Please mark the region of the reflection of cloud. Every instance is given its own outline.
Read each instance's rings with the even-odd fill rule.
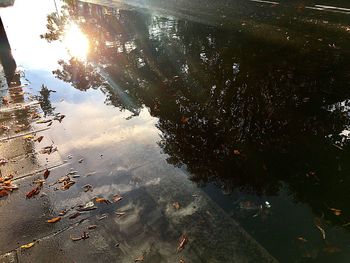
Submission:
[[[68,135],[63,141],[58,144],[60,151],[64,154],[68,153],[73,148],[77,148],[82,150],[87,149],[101,148],[118,142],[130,140],[130,143],[141,142],[155,142],[158,138],[158,133],[155,126],[156,119],[150,116],[147,110],[143,110],[138,117],[128,120],[124,119],[131,113],[127,112],[120,112],[115,108],[107,106],[99,101],[85,101],[78,104],[63,102],[57,105],[59,111],[67,115],[63,122],[64,129],[68,131]],[[60,128],[53,132],[57,133],[55,137],[62,137]]]

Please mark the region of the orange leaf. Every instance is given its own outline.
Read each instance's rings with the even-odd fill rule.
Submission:
[[[3,197],[8,195],[8,192],[5,190],[0,190],[0,197]]]
[[[96,197],[95,200],[97,203],[104,203],[109,204],[110,202],[111,201],[104,199],[106,198],[100,198]]]
[[[47,220],[48,223],[55,223],[61,220],[61,217],[57,217]]]
[[[33,197],[38,194],[39,194],[40,190],[40,187],[37,187],[31,190],[31,191],[26,194],[26,198],[28,198],[28,199]]]

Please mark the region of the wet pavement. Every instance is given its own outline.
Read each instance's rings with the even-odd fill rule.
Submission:
[[[348,189],[349,185],[348,106],[350,76],[349,5],[344,1],[335,1],[330,7],[326,1],[217,1],[212,3],[193,1],[95,1],[40,1],[16,0],[15,6],[0,10],[14,59],[6,48],[2,55],[0,120],[1,124],[0,148],[2,187],[19,187],[0,199],[0,262],[47,262],[52,257],[58,262],[271,262],[349,262],[350,249]],[[26,17],[20,23],[13,17]]]

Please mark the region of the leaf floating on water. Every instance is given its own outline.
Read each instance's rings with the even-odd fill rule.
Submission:
[[[0,189],[0,198],[3,197],[7,196],[9,194],[6,190],[2,189],[1,191]]]
[[[68,211],[66,209],[62,211],[57,215],[62,216],[66,215],[66,214]]]
[[[330,208],[330,209],[333,213],[334,215],[339,216],[342,214],[342,210],[336,209],[334,208]]]
[[[315,218],[314,222],[315,226],[319,229],[322,235],[322,237],[325,241],[326,237],[326,233],[324,229],[322,228],[320,219],[319,218]]]
[[[117,194],[113,196],[113,200],[115,203],[118,202],[124,198],[118,194]]]
[[[35,242],[32,242],[21,246],[21,248],[26,249],[28,249],[34,246]]]
[[[57,217],[47,220],[48,223],[55,223],[61,220],[61,217]]]
[[[82,163],[84,160],[82,157],[79,161],[78,159],[78,163]]]
[[[26,135],[22,137],[24,138],[23,139],[27,140],[31,140],[34,139],[34,135]]]
[[[44,179],[47,179],[50,173],[50,172],[47,168],[44,173]]]
[[[97,227],[97,225],[92,225],[88,226],[89,231],[90,230],[98,228]]]
[[[112,203],[108,200],[104,198],[100,198],[96,197],[95,200],[97,203],[104,203],[109,204]]]
[[[40,136],[33,141],[36,141],[40,143],[44,137],[45,136]]]
[[[179,210],[180,209],[180,205],[179,202],[174,202],[173,205],[176,210]]]
[[[40,192],[41,186],[40,188],[39,186],[35,188],[30,191],[26,194],[26,198],[29,199],[35,196],[36,194],[37,196]]]
[[[185,247],[188,242],[188,238],[186,234],[182,234],[179,240],[179,243],[177,248],[177,252],[181,252]]]
[[[142,256],[144,255],[140,256],[136,258],[135,258],[134,262],[140,262],[144,261],[144,256]]]
[[[180,259],[179,263],[185,263],[185,260],[184,259]]]

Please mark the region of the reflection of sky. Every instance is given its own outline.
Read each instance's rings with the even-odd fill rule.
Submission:
[[[31,68],[32,70],[43,69],[51,71],[56,68],[57,60],[67,56],[64,48],[61,43],[58,42],[49,44],[44,40],[40,38],[40,34],[46,33],[46,27],[47,15],[55,11],[54,1],[46,0],[37,0],[33,1],[23,0],[16,0],[14,6],[2,9],[0,9],[0,14],[4,24],[12,49],[13,54],[18,65],[26,68]]]

